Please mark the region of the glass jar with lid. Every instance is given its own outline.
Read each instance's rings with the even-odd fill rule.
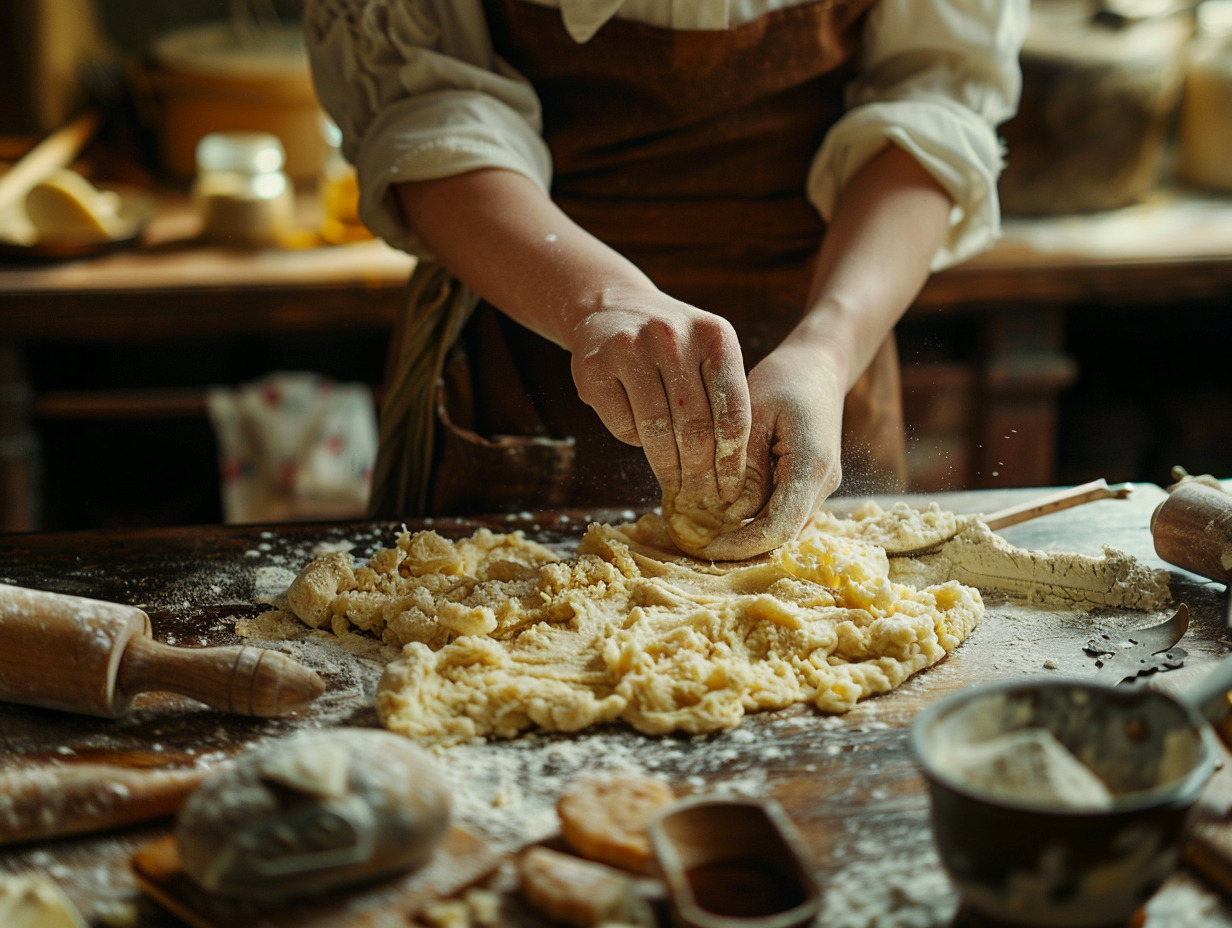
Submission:
[[[372,235],[359,218],[359,190],[356,170],[344,157],[341,150],[342,132],[333,121],[322,116],[321,131],[327,145],[319,183],[322,216],[320,230],[321,239],[331,244],[342,244],[370,239]]]
[[[1232,190],[1232,0],[1206,0],[1196,10],[1196,32],[1189,49],[1188,63],[1178,127],[1178,169],[1182,178],[1196,185],[1221,190]]]
[[[210,242],[248,247],[276,246],[290,235],[294,220],[294,189],[283,169],[285,158],[283,147],[276,135],[259,132],[215,132],[202,137],[196,148],[197,177],[193,189],[194,204],[202,221],[201,238]]]

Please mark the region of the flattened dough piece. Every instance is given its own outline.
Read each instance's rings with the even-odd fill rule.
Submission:
[[[539,846],[528,848],[517,860],[521,892],[528,904],[553,920],[577,928],[591,928],[602,923],[631,921],[630,909],[635,907],[634,877],[603,864],[585,860]]]
[[[646,824],[654,814],[674,800],[674,794],[666,782],[658,778],[630,775],[603,779],[589,779],[578,783],[561,796],[557,804],[562,836],[570,848],[582,856],[634,872],[645,873],[650,872],[653,854]]]

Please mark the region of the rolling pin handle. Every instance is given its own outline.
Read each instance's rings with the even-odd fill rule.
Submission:
[[[326,686],[320,675],[283,654],[263,648],[241,647],[237,656],[231,681],[232,712],[260,717],[271,717],[285,715],[305,705],[321,694]]]
[[[129,698],[139,692],[166,691],[190,697],[219,710],[258,717],[285,715],[305,705],[325,690],[325,683],[317,673],[283,654],[254,647],[175,648],[146,637],[136,637],[130,641],[120,664],[117,689]]]

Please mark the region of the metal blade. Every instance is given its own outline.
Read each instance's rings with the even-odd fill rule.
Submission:
[[[1116,638],[1106,634],[1090,640],[1084,648],[1087,654],[1096,657],[1096,665],[1102,678],[1115,685],[1138,676],[1179,667],[1187,653],[1182,649],[1174,647],[1186,632],[1189,622],[1188,607],[1183,602],[1170,618],[1159,624],[1134,631]]]

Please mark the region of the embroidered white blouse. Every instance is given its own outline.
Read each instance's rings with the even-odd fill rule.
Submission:
[[[307,0],[305,34],[318,96],[343,133],[344,154],[358,167],[362,217],[371,230],[397,248],[428,258],[426,246],[403,220],[389,186],[400,182],[445,177],[488,166],[518,171],[549,190],[552,160],[541,135],[540,106],[532,85],[493,52],[480,0]],[[827,219],[845,182],[889,140],[909,151],[947,190],[955,201],[949,236],[933,260],[934,270],[956,263],[987,247],[999,235],[1000,217],[995,186],[1003,158],[995,127],[1015,113],[1021,85],[1018,57],[1028,24],[1028,0],[879,0],[866,19],[855,79],[847,89],[847,110],[825,138],[806,178],[808,198]],[[813,0],[529,0],[558,10],[572,39],[584,44],[613,17],[679,30],[732,28],[781,8]]]

